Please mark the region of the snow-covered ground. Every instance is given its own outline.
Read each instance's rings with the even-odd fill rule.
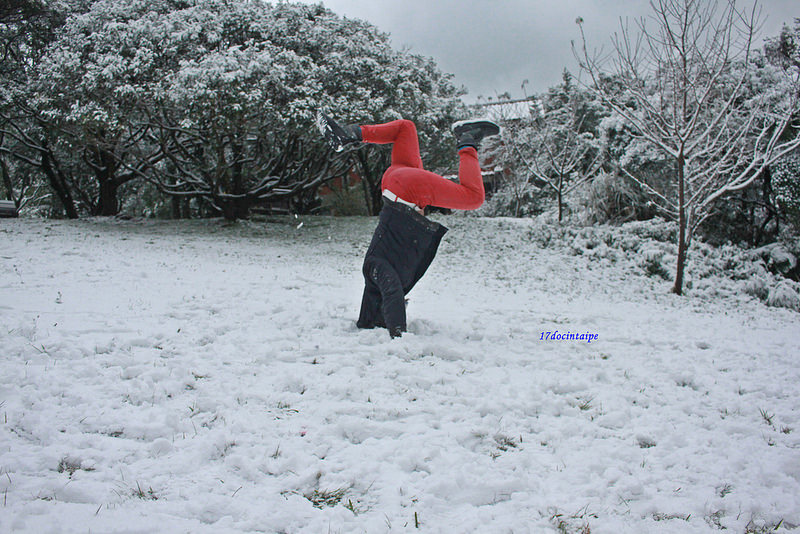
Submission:
[[[265,223],[9,220],[0,220],[0,532],[226,533],[477,532],[658,533],[790,531],[800,524],[800,313],[766,306],[723,280],[695,278],[689,297],[669,295],[670,280],[648,275],[636,261],[596,243],[582,251],[533,221],[440,217],[451,228],[429,272],[409,296],[410,333],[392,342],[385,330],[361,331],[354,327],[363,285],[359,268],[376,219],[302,218]],[[541,339],[554,332],[598,335],[595,341]]]

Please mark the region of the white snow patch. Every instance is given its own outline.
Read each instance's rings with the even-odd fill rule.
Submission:
[[[768,306],[743,291],[753,277],[735,280],[717,276],[724,261],[740,261],[732,251],[727,259],[700,247],[690,254],[693,285],[685,298],[669,294],[670,281],[658,275],[675,257],[662,226],[640,223],[625,229],[556,229],[531,221],[447,217],[442,221],[451,228],[429,272],[409,296],[410,333],[393,341],[384,330],[361,331],[354,327],[363,285],[359,268],[376,220],[304,217],[302,227],[293,218],[272,223],[70,221],[6,220],[0,224],[4,248],[0,261],[0,332],[4,352],[0,375],[0,532],[406,532],[464,532],[670,532],[792,528],[800,524],[800,414],[796,400],[800,381],[798,313]],[[554,332],[598,334],[592,342],[542,339]],[[785,300],[765,271],[760,291]]]

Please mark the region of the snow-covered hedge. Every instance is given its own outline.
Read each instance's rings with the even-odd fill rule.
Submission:
[[[695,239],[690,249],[685,276],[687,293],[691,295],[713,297],[719,295],[746,294],[765,302],[768,306],[781,307],[800,311],[800,283],[784,276],[797,268],[797,251],[790,250],[790,245],[778,243],[750,251],[731,244],[715,247]],[[674,278],[677,259],[676,233],[678,224],[660,219],[630,222],[619,226],[603,225],[581,227],[556,225],[541,218],[534,221],[529,233],[529,238],[543,248],[564,248],[574,255],[587,257],[596,262],[623,266],[626,274],[652,277],[657,280],[670,281]]]

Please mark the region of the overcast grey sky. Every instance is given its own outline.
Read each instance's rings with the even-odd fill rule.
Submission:
[[[584,27],[590,46],[608,45],[608,37],[619,29],[620,17],[640,17],[650,13],[649,1],[645,0],[322,0],[324,5],[340,15],[366,20],[391,35],[395,47],[408,47],[413,52],[433,57],[443,71],[454,74],[456,83],[470,90],[465,100],[473,101],[480,95],[486,97],[508,92],[514,97],[522,97],[521,82],[528,79],[527,94],[542,91],[558,82],[565,67],[573,73],[577,71],[570,44],[571,40],[579,40],[579,31],[575,21],[578,16],[584,18]],[[800,16],[800,0],[762,0],[759,4],[762,8],[763,29],[759,46],[764,37],[777,35],[783,25]],[[752,1],[738,4],[752,6]],[[315,0],[306,3],[320,3]]]

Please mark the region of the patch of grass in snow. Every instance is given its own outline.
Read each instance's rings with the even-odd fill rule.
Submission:
[[[591,528],[587,518],[597,518],[597,515],[588,512],[588,506],[573,514],[564,514],[555,509],[550,509],[550,522],[559,534],[591,534]]]
[[[278,410],[283,414],[290,415],[299,413],[299,409],[292,408],[291,404],[285,402],[279,401],[276,406],[277,410]],[[276,416],[276,419],[280,419],[280,416]]]
[[[763,522],[759,521],[758,523],[753,519],[751,519],[745,528],[744,534],[765,534],[779,531],[782,526],[784,531],[796,529],[799,526],[787,523],[782,519],[776,523]]]
[[[500,456],[502,452],[506,452],[510,450],[518,448],[520,443],[522,442],[522,435],[516,438],[500,433],[496,433],[493,439],[497,450],[490,451],[489,455],[494,460]],[[482,434],[477,437],[484,437]]]
[[[669,514],[655,513],[653,515],[653,519],[658,522],[662,521],[677,520],[682,520],[688,522],[691,518],[691,513],[685,516],[680,514]]]
[[[717,488],[717,493],[721,499],[722,498],[723,498],[729,494],[733,491],[733,486],[730,484],[726,483],[721,486]]]
[[[125,488],[124,491],[113,490],[119,497],[132,496],[144,500],[150,500],[154,501],[159,499],[152,487],[150,487],[146,490],[142,488],[141,484],[137,481],[135,487]]]
[[[722,519],[725,515],[725,513],[722,509],[716,512],[705,517],[706,523],[715,528],[719,530],[724,530],[726,527],[722,525]]]
[[[648,436],[637,436],[637,443],[639,447],[644,449],[649,448],[655,447],[657,445],[656,441],[652,438]]]
[[[578,402],[577,407],[582,411],[589,411],[592,407],[592,403],[595,397],[586,397],[577,399]]]
[[[158,498],[151,486],[147,491],[143,490],[140,485],[138,480],[136,484],[136,489],[133,490],[133,496],[139,498],[143,500],[157,500]]]
[[[321,509],[325,507],[332,507],[338,505],[342,500],[349,488],[347,486],[332,490],[322,490],[316,489],[310,494],[305,496],[312,504],[315,507]]]
[[[237,444],[235,440],[226,441],[223,446],[217,446],[218,458],[224,458]]]
[[[763,420],[769,426],[774,428],[773,417],[774,419],[774,414],[769,414],[766,410],[760,409],[760,413]]]
[[[89,472],[94,471],[94,468],[88,467],[82,467],[82,462],[76,459],[65,457],[60,460],[57,470],[60,473],[67,473],[70,478],[73,476],[76,471],[81,470]]]
[[[351,499],[348,499],[348,502],[343,506],[350,511],[355,515],[359,515],[359,513],[360,513],[366,510],[365,509],[361,509],[356,506],[352,501]]]
[[[281,452],[280,445],[279,443],[276,447],[275,451],[271,454],[271,458],[276,459],[281,456]]]
[[[494,439],[497,445],[498,449],[504,452],[508,450],[513,448],[517,448],[519,444],[522,440],[521,435],[518,439],[501,434],[494,435]]]

